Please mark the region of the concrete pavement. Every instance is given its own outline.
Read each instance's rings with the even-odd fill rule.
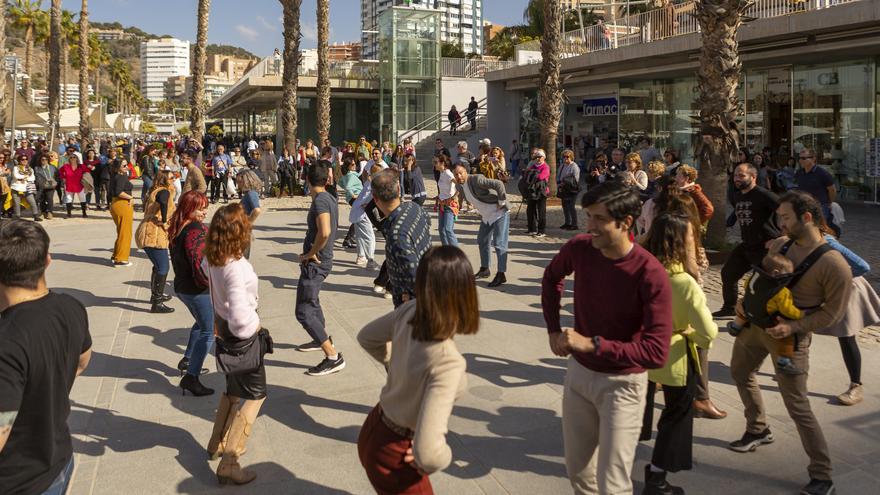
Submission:
[[[132,268],[113,268],[108,264],[115,231],[107,216],[44,222],[52,239],[52,263],[47,278],[52,289],[72,294],[88,306],[94,353],[90,367],[73,385],[71,422],[77,463],[71,494],[247,493],[278,494],[366,494],[372,491],[357,458],[356,442],[359,429],[384,383],[384,370],[358,348],[355,337],[362,325],[382,312],[392,310],[391,302],[371,293],[374,274],[354,265],[354,252],[337,249],[337,262],[321,296],[330,332],[348,364],[339,374],[314,379],[303,372],[320,358],[314,353],[298,353],[293,346],[309,339],[293,316],[298,255],[305,230],[306,204],[300,199],[267,202],[268,211],[259,218],[251,260],[260,278],[260,315],[276,341],[276,354],[266,356],[269,393],[241,463],[256,470],[259,478],[249,486],[220,489],[213,474],[217,462],[207,462],[204,447],[210,434],[217,397],[181,397],[175,365],[183,353],[192,319],[177,298],[168,303],[178,311],[168,315],[148,314],[149,260],[135,249]],[[476,335],[456,339],[468,362],[468,389],[457,403],[449,425],[454,462],[445,472],[431,476],[437,493],[570,494],[564,468],[560,418],[562,386],[566,362],[550,353],[540,308],[539,285],[543,268],[561,246],[563,232],[550,228],[551,237],[538,241],[523,235],[523,216],[511,226],[509,283],[494,291],[480,281],[481,331]],[[695,469],[669,478],[690,493],[747,494],[795,493],[807,480],[805,455],[765,362],[760,378],[776,442],[749,454],[732,453],[724,445],[743,434],[742,406],[727,370],[733,340],[724,332],[715,343],[710,367],[713,401],[731,413],[725,421],[696,420],[694,436]],[[851,408],[834,405],[832,398],[849,383],[836,340],[819,336],[813,343],[810,383],[812,405],[830,443],[839,494],[872,493],[880,479],[880,394],[874,384],[880,357],[876,344],[863,341],[863,365],[867,394],[864,403]],[[464,250],[477,266],[476,232],[478,217],[463,216],[455,227]],[[650,458],[652,441],[639,444],[633,477],[640,492],[643,466]],[[212,388],[223,389],[223,377],[212,370],[202,381]],[[341,207],[340,224],[347,226],[347,207]],[[570,324],[571,297],[563,308]],[[718,305],[717,296],[710,294],[714,310]],[[213,357],[205,365],[214,371]],[[436,216],[432,225],[436,240]]]

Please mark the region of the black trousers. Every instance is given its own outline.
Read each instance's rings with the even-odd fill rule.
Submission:
[[[332,261],[323,261],[320,265],[313,263],[301,265],[301,273],[297,286],[295,312],[295,316],[298,321],[316,343],[323,344],[327,339],[325,317],[320,302],[320,291],[324,281],[329,276],[332,266]]]
[[[279,175],[279,197],[286,188],[291,196],[294,192],[294,184],[295,180],[293,176],[289,175]]]
[[[693,422],[694,418],[693,402],[699,373],[688,350],[688,374],[685,387],[678,387],[663,385],[664,408],[658,421],[658,430],[651,461],[654,466],[669,472],[675,472],[692,469]],[[649,440],[653,420],[654,400],[656,385],[653,381],[649,383],[641,440]]]
[[[211,182],[211,201],[216,202],[219,198],[220,190],[222,190],[224,201],[228,201],[228,194],[227,190],[226,181],[227,177],[225,173],[214,176]]]
[[[527,205],[527,214],[528,232],[536,232],[541,234],[545,233],[546,225],[546,207],[547,197],[542,196],[536,200],[528,200]]]
[[[38,189],[37,191],[36,198],[39,209],[44,215],[52,212],[55,190],[53,189]]]
[[[738,295],[738,284],[741,278],[751,270],[753,265],[760,266],[762,258],[766,255],[767,251],[764,247],[756,248],[748,248],[742,244],[738,244],[733,250],[721,270],[723,306],[731,308],[735,306]]]

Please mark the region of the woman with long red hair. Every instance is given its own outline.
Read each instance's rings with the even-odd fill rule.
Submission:
[[[203,268],[205,243],[208,228],[203,224],[208,208],[208,198],[204,193],[197,191],[189,191],[180,198],[180,202],[169,223],[168,234],[172,265],[175,274],[174,285],[175,292],[196,320],[192,327],[184,356],[177,366],[183,376],[180,385],[184,392],[188,391],[195,396],[211,395],[215,391],[202,385],[199,379],[204,361],[214,342],[213,325],[214,314],[208,287],[208,280]]]

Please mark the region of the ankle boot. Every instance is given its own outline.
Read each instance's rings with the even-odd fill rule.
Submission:
[[[210,438],[206,449],[210,459],[214,461],[224,453],[227,436],[229,430],[236,412],[239,399],[235,397],[223,393],[220,398],[212,434]],[[240,451],[237,455],[241,456],[245,453]]]
[[[85,203],[80,203],[82,214],[82,216],[83,218],[87,218],[87,204]]]
[[[684,495],[685,491],[681,488],[670,484],[666,481],[666,472],[655,472],[650,469],[650,464],[645,466],[645,485],[641,495]]]
[[[71,218],[72,214],[72,211],[73,207],[72,203],[68,203],[64,206],[66,206],[67,216],[67,218]]]
[[[174,308],[169,307],[165,305],[162,299],[163,293],[162,293],[167,275],[159,275],[154,269],[151,284],[151,308],[149,312],[163,314],[174,312]]]
[[[248,420],[242,412],[237,410],[228,431],[227,440],[216,475],[220,484],[235,484],[239,485],[248,483],[252,481],[257,477],[255,473],[242,469],[238,461],[239,457],[238,450],[244,446],[250,434],[253,423]]]

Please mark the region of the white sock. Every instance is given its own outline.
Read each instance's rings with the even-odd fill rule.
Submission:
[[[660,473],[666,472],[652,464],[650,464],[650,468],[651,472]]]
[[[338,352],[337,354],[329,355],[328,354],[327,358],[334,361],[338,359]]]

